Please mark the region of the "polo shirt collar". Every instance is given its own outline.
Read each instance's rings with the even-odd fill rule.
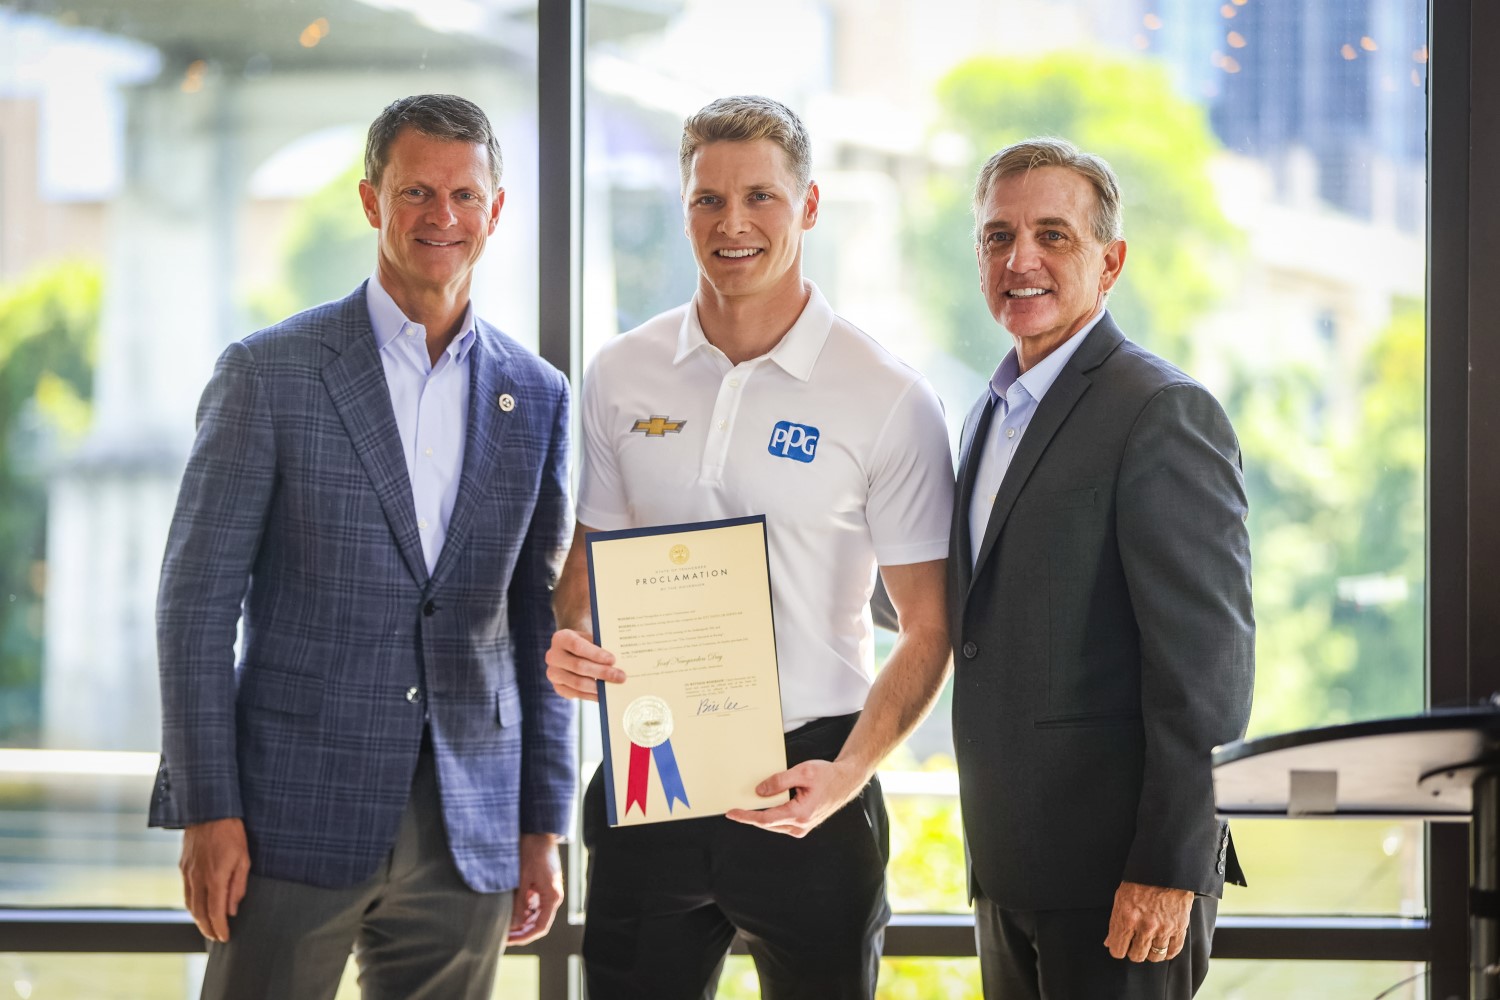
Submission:
[[[810,379],[815,365],[831,330],[835,314],[817,286],[812,281],[806,281],[810,291],[809,300],[796,321],[778,343],[764,358],[774,362],[787,373],[804,382]],[[698,350],[712,347],[704,333],[699,320],[696,295],[686,310],[678,337],[678,347],[672,363],[680,364]]]
[[[369,315],[378,350],[382,351],[396,339],[411,322],[380,282],[377,271],[367,282],[366,298]],[[466,307],[459,333],[445,351],[457,362],[462,362],[477,339],[477,331],[472,300]]]

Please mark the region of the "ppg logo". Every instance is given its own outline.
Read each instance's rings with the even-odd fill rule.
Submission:
[[[804,463],[810,463],[814,459],[820,432],[814,427],[792,423],[788,421],[779,421],[774,427],[771,434],[768,449],[771,454]]]

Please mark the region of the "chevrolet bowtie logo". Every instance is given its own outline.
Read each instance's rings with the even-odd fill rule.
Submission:
[[[641,432],[648,436],[662,437],[668,432],[679,433],[686,422],[685,420],[673,420],[667,417],[653,414],[649,419],[638,419],[632,428],[632,432]]]

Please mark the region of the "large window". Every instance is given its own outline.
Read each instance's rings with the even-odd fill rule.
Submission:
[[[153,614],[155,579],[197,402],[213,361],[226,344],[292,312],[349,293],[374,268],[374,236],[356,201],[365,126],[390,99],[418,91],[462,91],[490,110],[506,154],[508,200],[496,240],[475,278],[476,307],[525,342],[537,343],[535,11],[515,2],[494,8],[346,0],[316,18],[284,0],[252,3],[26,3],[26,15],[0,7],[0,111],[5,237],[0,251],[0,345],[5,364],[3,485],[6,492],[0,562],[5,594],[0,617],[0,744],[70,749],[150,751],[159,744]]]
[[[1426,240],[1426,206],[1458,196],[1469,161],[1448,145],[1446,182],[1427,193],[1428,5],[1413,0],[848,0],[328,0],[315,9],[291,0],[0,0],[0,906],[177,907],[176,835],[143,827],[159,738],[153,616],[157,568],[200,391],[221,348],[270,320],[348,291],[372,270],[374,240],[354,201],[364,126],[389,99],[426,90],[463,93],[491,112],[506,152],[506,209],[473,291],[482,313],[579,375],[603,341],[690,296],[696,273],[681,229],[676,148],[682,118],[714,96],[758,91],[787,101],[810,125],[823,214],[807,241],[806,269],[839,311],[930,377],[955,427],[1008,345],[979,298],[966,204],[976,166],[997,146],[1032,133],[1060,133],[1112,160],[1124,180],[1129,261],[1111,306],[1127,333],[1204,381],[1231,412],[1245,452],[1259,635],[1253,735],[1422,710],[1436,665],[1423,666],[1426,645],[1467,651],[1468,631],[1423,635],[1427,615],[1470,628],[1468,582],[1429,580],[1425,552],[1449,567],[1464,557],[1468,448],[1486,444],[1456,415],[1428,447],[1425,370],[1433,367],[1433,412],[1469,399],[1462,358],[1468,334],[1425,329],[1428,312],[1463,327],[1470,286],[1461,268],[1435,270],[1451,297],[1425,304],[1427,259],[1453,247]],[[1234,824],[1252,888],[1226,892],[1225,915],[1427,916],[1431,852],[1419,823],[1254,821]],[[884,772],[893,817],[892,903],[902,913],[967,913],[946,697]],[[0,980],[24,996],[190,994],[202,967],[197,956],[75,957],[0,953]],[[1420,964],[1223,962],[1215,964],[1203,996],[1354,995],[1425,996]],[[539,252],[561,220],[541,215],[548,182],[581,164],[578,343],[556,351]],[[548,161],[537,79],[569,56],[538,44],[538,19],[570,5],[582,8],[583,143]],[[883,997],[961,996],[976,984],[972,959],[892,958],[883,972]],[[1449,70],[1444,127],[1466,114],[1470,68],[1435,48],[1434,74]],[[529,996],[549,974],[530,959],[507,962],[508,988]],[[1436,700],[1482,687],[1450,653]],[[1451,40],[1468,39],[1470,1],[1436,6]],[[723,997],[754,996],[754,975],[736,958],[725,973]],[[598,755],[593,716],[585,712],[584,775]]]
[[[625,23],[590,5],[586,57],[582,368],[603,340],[689,298],[696,274],[683,232],[676,153],[682,118],[716,95],[763,92],[799,109],[813,137],[821,216],[806,240],[805,270],[840,312],[925,373],[943,397],[953,433],[1010,344],[979,296],[968,206],[976,169],[995,148],[1031,134],[1060,134],[1109,159],[1122,177],[1129,260],[1109,306],[1128,334],[1205,382],[1226,406],[1241,438],[1250,500],[1259,672],[1251,735],[1422,710],[1424,694],[1424,271],[1426,8],[1412,0],[1352,0],[1310,5],[1281,0],[1143,0],[1127,3],[930,0],[781,0],[754,8],[690,0]],[[1424,913],[1421,825],[1257,823],[1234,826],[1253,889],[1227,891],[1225,913]],[[892,898],[898,911],[967,910],[946,696],[924,726],[885,766],[893,819]],[[908,961],[887,970],[890,997],[974,981],[974,968]],[[1214,970],[1207,995],[1240,996],[1245,974]],[[1305,969],[1300,980],[1311,983],[1348,983],[1349,970]],[[1412,971],[1369,968],[1361,987],[1389,985]],[[742,995],[743,976],[728,974],[721,995]]]
[[[0,582],[0,748],[0,812],[0,905],[180,906],[176,834],[144,828],[160,736],[154,628],[155,581],[200,393],[223,346],[291,312],[347,294],[374,269],[374,235],[358,205],[365,128],[387,102],[407,94],[434,91],[464,93],[487,109],[501,137],[508,197],[499,230],[476,276],[473,296],[481,313],[532,346],[537,342],[537,100],[535,3],[475,4],[342,0],[311,6],[276,0],[167,4],[136,1],[0,3]],[[0,979],[30,984],[36,996],[170,996],[196,973],[181,957],[154,959],[116,981],[101,972],[109,964],[35,955],[13,957]]]

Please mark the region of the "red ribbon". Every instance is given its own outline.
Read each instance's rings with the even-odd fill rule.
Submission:
[[[651,751],[647,748],[632,742],[631,747],[628,774],[626,815],[632,806],[638,804],[644,816],[646,810],[647,788]]]

